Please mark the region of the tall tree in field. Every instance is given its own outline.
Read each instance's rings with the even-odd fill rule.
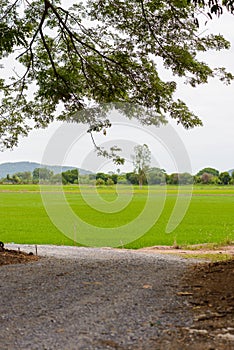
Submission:
[[[216,76],[228,83],[233,78],[232,74],[226,72],[224,68],[212,68],[197,58],[197,53],[209,50],[229,49],[230,44],[220,35],[200,35],[196,10],[209,12],[208,18],[221,14],[223,7],[220,1],[182,0],[161,1],[149,0],[98,0],[74,1],[73,7],[67,8],[65,1],[51,0],[24,1],[20,0],[0,0],[0,64],[8,66],[7,58],[15,60],[11,74],[4,79],[0,79],[1,100],[0,111],[0,136],[2,148],[17,146],[19,136],[28,134],[31,128],[45,127],[55,119],[87,123],[89,131],[104,131],[110,125],[107,119],[108,111],[101,109],[99,114],[91,109],[77,115],[77,111],[105,103],[111,108],[111,103],[115,103],[116,108],[123,108],[126,102],[142,107],[135,110],[130,108],[124,111],[130,117],[137,117],[142,123],[158,125],[170,117],[187,128],[203,124],[201,120],[192,112],[182,100],[174,97],[176,81],[162,81],[157,68],[157,60],[161,59],[165,68],[170,70],[173,74],[184,78],[187,83],[194,87],[207,82],[208,78]],[[229,11],[233,11],[233,1],[222,1]]]
[[[142,188],[142,186],[144,182],[146,179],[146,174],[148,171],[150,167],[151,159],[151,153],[147,145],[145,144],[141,145],[138,145],[134,147],[134,154],[133,159],[134,169],[135,171],[138,175],[138,179],[140,188]]]

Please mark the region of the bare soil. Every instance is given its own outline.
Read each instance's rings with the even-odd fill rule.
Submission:
[[[176,293],[186,300],[193,314],[194,321],[192,327],[178,329],[177,335],[174,339],[172,349],[180,349],[179,344],[185,344],[191,349],[201,350],[202,349],[212,350],[220,349],[225,350],[234,349],[234,258],[232,260],[201,264],[189,267],[181,282],[181,290]]]
[[[25,263],[35,261],[39,260],[37,259],[39,258],[31,253],[27,253],[20,251],[13,250],[7,249],[3,249],[5,250],[0,251],[0,266],[3,265],[14,264]]]
[[[178,246],[156,246],[143,248],[139,249],[140,252],[153,253],[175,254],[176,254],[182,257],[188,255],[190,255],[199,256],[211,254],[209,255],[215,255],[220,254],[220,256],[223,255],[227,255],[234,258],[234,245],[230,245],[213,247],[208,244],[201,244],[197,245],[193,245],[188,248],[181,248]]]

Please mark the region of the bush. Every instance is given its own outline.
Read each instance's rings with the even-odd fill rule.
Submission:
[[[109,186],[113,186],[114,185],[114,181],[110,178],[108,178],[106,182],[106,185]]]
[[[96,186],[101,186],[105,185],[105,181],[103,179],[99,178],[96,180]]]

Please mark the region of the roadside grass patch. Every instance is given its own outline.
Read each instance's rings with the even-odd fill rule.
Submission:
[[[224,261],[233,260],[233,256],[230,254],[211,253],[191,254],[185,254],[181,255],[174,253],[172,254],[174,255],[178,255],[182,257],[182,258],[191,259],[201,259],[208,260],[212,262]]]

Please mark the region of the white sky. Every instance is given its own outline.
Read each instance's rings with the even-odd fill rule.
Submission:
[[[223,171],[234,168],[234,111],[233,107],[234,99],[234,83],[228,86],[224,85],[216,79],[211,79],[209,84],[192,88],[187,85],[179,83],[177,96],[186,102],[189,107],[202,119],[204,126],[187,131],[173,123],[188,152],[192,166],[193,173],[204,167],[213,167]],[[38,130],[32,131],[29,137],[22,139],[18,147],[11,151],[5,151],[0,154],[0,163],[22,161],[32,161],[41,162],[44,150],[46,145],[53,133],[58,128],[58,123],[54,123],[45,130]],[[208,32],[220,33],[231,42],[232,46],[230,50],[219,52],[212,52],[204,54],[202,58],[208,62],[211,66],[224,66],[234,74],[234,33],[232,29],[234,24],[234,17],[231,15],[226,15],[218,19],[209,22],[207,26]],[[92,144],[88,137],[83,140],[80,156],[76,151],[76,156],[73,157],[72,152],[67,158],[66,165],[81,166],[80,157],[83,153],[83,149],[92,149]],[[168,164],[165,170],[169,173],[174,171],[174,167]],[[117,169],[109,164],[105,167],[105,171]]]

